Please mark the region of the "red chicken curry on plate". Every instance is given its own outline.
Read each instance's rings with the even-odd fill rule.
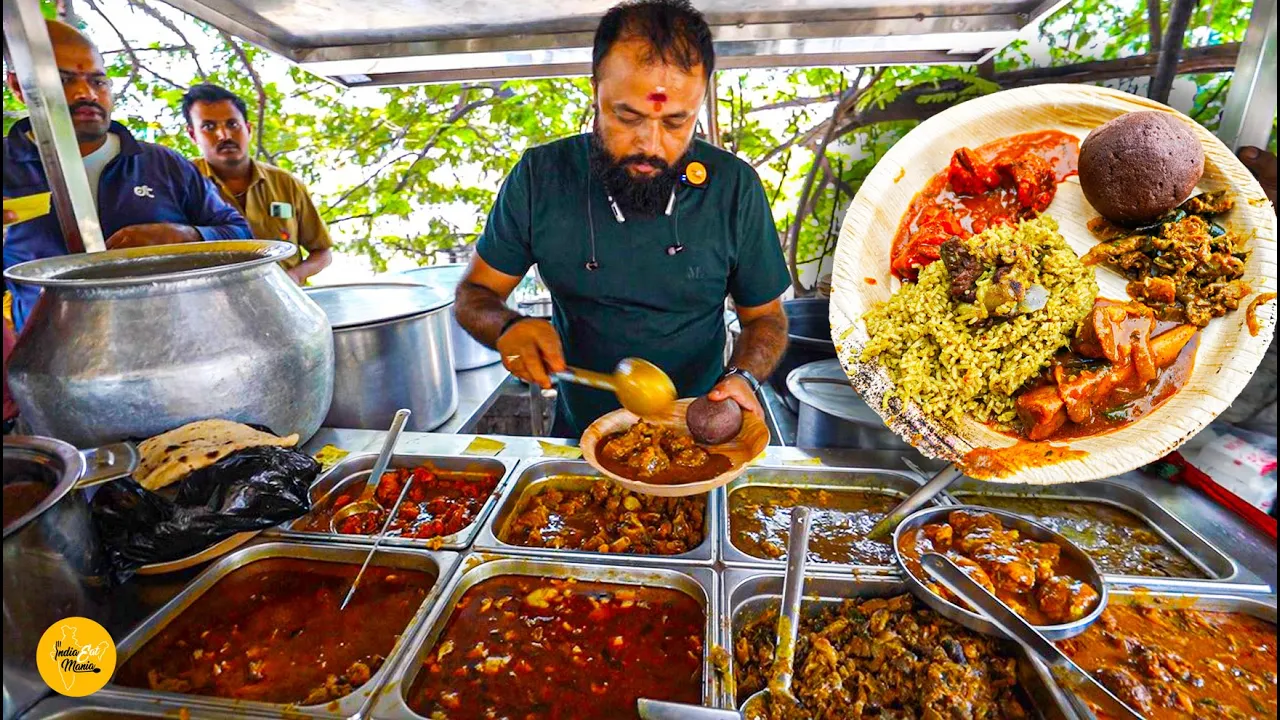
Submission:
[[[1083,573],[1062,556],[1061,546],[1052,542],[1041,542],[1022,537],[1018,530],[1004,527],[999,517],[990,513],[961,509],[948,513],[946,522],[931,523],[905,531],[899,539],[899,550],[908,570],[938,596],[958,605],[963,603],[943,587],[933,581],[920,565],[921,556],[930,552],[941,553],[953,561],[962,571],[1033,625],[1060,625],[1080,620],[1094,610],[1100,600],[1098,591],[1077,577]]]
[[[641,482],[663,485],[682,485],[708,480],[732,469],[732,461],[725,455],[713,452],[696,444],[692,438],[659,425],[641,420],[626,430],[608,435],[601,441],[600,461],[603,468],[621,477]]]
[[[1061,131],[1050,130],[1005,137],[973,149],[961,148],[955,152],[947,169],[936,174],[914,198],[902,219],[892,245],[891,268],[894,276],[913,281],[921,268],[939,259],[941,244],[952,238],[969,238],[996,224],[1012,224],[1045,211],[1053,200],[1059,183],[1078,172],[1079,139]]]

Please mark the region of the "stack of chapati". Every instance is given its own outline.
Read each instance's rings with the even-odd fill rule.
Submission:
[[[227,456],[242,449],[265,446],[292,447],[300,440],[297,434],[279,437],[243,424],[221,419],[211,419],[193,422],[149,439],[139,445],[139,464],[133,475],[135,480],[147,490],[155,491],[173,484],[191,472],[210,466]]]

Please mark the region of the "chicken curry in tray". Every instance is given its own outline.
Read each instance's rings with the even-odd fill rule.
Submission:
[[[908,571],[937,595],[957,605],[963,602],[931,579],[920,565],[920,557],[932,551],[948,557],[967,575],[1033,625],[1060,625],[1080,620],[1094,610],[1100,599],[1099,591],[1078,578],[1084,574],[1080,568],[1073,568],[1058,544],[1022,538],[1018,530],[1004,527],[997,515],[961,509],[950,512],[945,523],[931,523],[903,532],[899,539],[899,549]]]
[[[575,478],[566,478],[564,486],[545,487],[531,497],[522,500],[513,517],[503,529],[500,538],[502,542],[519,546],[596,552],[656,555],[676,555],[691,551],[702,543],[706,535],[707,495],[668,498],[634,493],[604,479],[595,480],[583,489],[572,488]]]
[[[285,558],[268,558],[233,571],[197,599],[125,662],[113,680],[118,685],[160,691],[282,704],[317,705],[339,700],[365,684],[383,663],[425,599],[437,578],[425,572],[370,565],[345,612],[338,609],[358,569],[358,565]]]
[[[706,616],[701,602],[678,590],[503,574],[473,586],[460,598],[435,646],[428,651],[407,695],[409,708],[432,720],[561,720],[638,718],[636,700],[643,697],[700,705],[703,698],[703,644]]]
[[[966,630],[929,610],[910,595],[850,600],[823,608],[818,614],[803,618],[798,635],[792,688],[804,710],[798,711],[780,702],[769,707],[769,720],[854,720],[858,718],[981,718],[987,720],[1017,720],[1034,717],[1027,694],[1018,684],[1017,661],[1009,644]],[[777,620],[777,607],[735,630],[733,650],[737,705],[767,686],[774,658]]]
[[[1277,626],[1248,615],[1152,605],[1143,602],[1142,606],[1113,602],[1084,634],[1058,643],[1064,652],[1126,704],[1150,720],[1258,720],[1277,717]],[[1089,701],[1087,687],[1081,697]],[[1100,720],[1110,717],[1099,714]]]

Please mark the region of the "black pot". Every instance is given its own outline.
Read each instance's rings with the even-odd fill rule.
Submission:
[[[836,354],[830,331],[829,310],[829,298],[802,298],[783,301],[782,305],[789,322],[788,346],[778,366],[767,381],[792,412],[798,412],[799,403],[787,388],[786,378],[793,369],[820,360],[836,358]],[[735,347],[741,332],[740,321],[735,316],[729,326]]]

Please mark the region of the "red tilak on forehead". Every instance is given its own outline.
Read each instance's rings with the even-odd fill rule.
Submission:
[[[660,103],[665,102],[669,99],[666,94],[662,92],[655,92],[648,95],[647,99],[653,102]]]

